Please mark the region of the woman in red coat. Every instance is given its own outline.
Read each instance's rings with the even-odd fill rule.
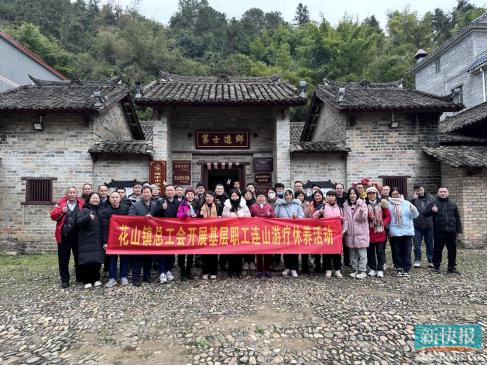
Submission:
[[[366,190],[367,196],[366,202],[368,211],[368,215],[370,239],[370,244],[367,251],[369,271],[368,275],[371,276],[384,277],[385,250],[385,244],[387,239],[386,228],[390,224],[391,217],[386,200],[378,201],[378,191],[375,187],[371,187]]]
[[[253,217],[274,218],[275,216],[274,210],[271,205],[267,203],[265,194],[261,192],[257,194],[256,203],[251,206],[250,209],[251,216]],[[273,254],[259,254],[256,256],[257,260],[257,271],[256,275],[259,279],[263,276],[269,278],[273,276],[270,270],[270,267],[273,261]]]
[[[78,192],[76,187],[69,187],[66,192],[66,196],[59,200],[50,214],[52,220],[56,221],[55,237],[58,244],[58,255],[59,271],[61,280],[61,284],[63,288],[69,287],[70,276],[69,273],[69,263],[72,251],[74,260],[75,265],[76,281],[79,281],[78,256],[77,248],[78,244],[78,238],[76,224],[76,217],[78,213],[82,208],[84,204],[84,200],[78,197]]]

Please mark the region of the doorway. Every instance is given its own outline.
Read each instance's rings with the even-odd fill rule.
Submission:
[[[239,181],[241,187],[245,187],[245,166],[238,166],[234,168],[218,169],[208,169],[206,165],[202,165],[202,180],[206,187],[210,190],[214,191],[216,184],[223,184],[226,190],[227,189],[233,186],[233,181]],[[226,183],[228,183],[228,179],[231,179],[230,185]]]

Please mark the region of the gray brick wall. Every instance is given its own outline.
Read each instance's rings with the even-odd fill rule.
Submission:
[[[325,181],[330,180],[335,183],[344,183],[346,180],[346,155],[341,153],[293,153],[291,157],[291,182],[298,180],[304,181],[305,182],[309,180],[314,181]]]
[[[140,181],[148,181],[149,177],[149,158],[144,156],[129,156],[121,154],[119,155],[107,155],[103,154],[98,156],[98,158],[94,163],[94,185],[97,186],[104,183],[108,183],[112,180],[132,180],[136,179]]]
[[[343,113],[339,113],[334,109],[330,106],[325,103],[322,108],[318,120],[319,122],[314,131],[311,141],[344,141],[346,137],[345,131],[346,127],[346,122],[347,116]]]

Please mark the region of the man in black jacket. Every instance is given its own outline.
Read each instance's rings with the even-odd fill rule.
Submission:
[[[175,187],[170,184],[165,187],[165,197],[157,201],[152,210],[151,215],[155,217],[176,218],[178,209],[180,202],[175,195]],[[160,283],[162,284],[173,281],[174,277],[170,271],[175,261],[175,254],[169,254],[167,255],[158,255],[157,258],[159,265],[159,275]]]
[[[105,251],[107,247],[109,229],[110,219],[112,215],[128,215],[129,206],[122,204],[120,195],[116,190],[109,195],[109,206],[104,209],[102,213],[102,234]],[[117,261],[119,256],[116,254],[111,255],[107,255],[108,259],[109,279],[105,286],[105,287],[110,288],[117,284],[116,278],[117,270]],[[128,285],[128,275],[129,257],[126,255],[120,255],[120,276],[122,285]]]
[[[460,274],[456,267],[456,243],[457,235],[462,233],[462,226],[458,208],[455,202],[449,199],[449,192],[446,186],[440,186],[437,193],[437,199],[425,210],[424,215],[429,215],[433,216],[434,241],[433,260],[433,264],[435,269],[435,273],[440,273],[440,268],[442,260],[442,252],[445,244],[448,252],[448,273],[453,273]]]
[[[132,271],[132,284],[137,287],[141,285],[140,281],[141,267],[143,267],[143,281],[150,283],[151,281],[151,275],[152,255],[131,255]],[[142,190],[142,198],[131,205],[129,211],[129,216],[150,216],[155,204],[152,200],[152,190],[150,186],[145,186]]]
[[[414,193],[411,202],[418,210],[419,216],[414,221],[415,236],[414,239],[414,257],[415,255],[414,267],[421,267],[421,246],[423,238],[426,246],[426,254],[428,262],[428,267],[433,267],[433,217],[424,215],[425,210],[435,201],[434,197],[430,194],[425,192],[423,185],[416,183],[414,186]]]

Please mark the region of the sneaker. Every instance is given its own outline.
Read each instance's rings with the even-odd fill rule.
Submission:
[[[377,271],[377,277],[379,278],[383,278],[384,276],[384,272],[382,271]]]
[[[410,276],[409,272],[404,271],[402,274],[403,277],[409,277]]]
[[[296,270],[291,270],[291,275],[293,278],[297,278],[298,276],[298,274]]]
[[[413,265],[413,267],[418,268],[422,267],[421,266],[421,261],[415,261]]]
[[[141,284],[140,280],[132,280],[132,285],[136,287],[140,287],[141,285]]]
[[[91,283],[88,283],[84,285],[84,289],[89,289],[93,287]]]
[[[396,276],[398,277],[402,277],[403,275],[402,269],[397,269],[396,272]]]
[[[163,284],[168,282],[166,275],[163,273],[161,273],[159,279],[160,279],[160,283]]]
[[[282,275],[285,276],[287,276],[288,275],[290,270],[288,269],[284,269],[286,270],[282,271]]]
[[[169,270],[168,273],[167,271],[165,275],[168,283],[169,282],[176,280],[175,279],[171,272]]]
[[[451,267],[449,268],[448,269],[448,273],[451,274],[462,274],[455,268],[457,267]]]
[[[335,277],[338,278],[343,278],[343,276],[340,270],[338,270],[334,272]]]
[[[332,274],[332,271],[330,270],[326,270],[325,275],[326,278],[331,278]]]
[[[122,286],[125,286],[129,284],[128,278],[124,277],[123,278],[122,276],[121,281]]]
[[[387,269],[387,265],[385,262],[383,267],[384,269],[385,272]]]
[[[105,285],[106,288],[110,288],[116,285],[117,283],[117,282],[114,278],[110,278],[108,282]]]
[[[210,277],[206,274],[205,274],[203,275],[202,276],[202,280],[208,280],[209,278]]]
[[[377,273],[376,271],[371,269],[368,274],[368,276],[373,277],[374,277],[378,274]]]
[[[438,267],[437,269],[435,266],[434,271],[434,273],[437,274],[441,274],[440,268]]]
[[[272,276],[272,272],[268,271],[269,272],[264,272],[264,276],[267,278],[271,278]]]
[[[434,264],[432,262],[428,262],[428,268],[434,268]]]
[[[255,263],[253,262],[251,262],[250,265],[250,270],[255,271],[257,268]]]
[[[94,287],[100,287],[102,285],[101,281],[97,281],[94,283]]]
[[[69,283],[62,283],[61,286],[61,288],[66,289],[64,288],[69,288]]]
[[[248,262],[245,262],[243,266],[243,270],[246,271],[250,270],[250,266]]]
[[[262,278],[263,276],[263,272],[256,272],[256,277],[258,278]]]
[[[367,276],[366,272],[364,270],[363,272],[359,272],[355,277],[355,278],[360,279],[366,278]]]
[[[355,278],[357,276],[358,272],[359,271],[355,271],[349,274],[349,276],[353,278]]]
[[[210,275],[210,279],[212,280],[216,280],[217,279],[217,275]]]

